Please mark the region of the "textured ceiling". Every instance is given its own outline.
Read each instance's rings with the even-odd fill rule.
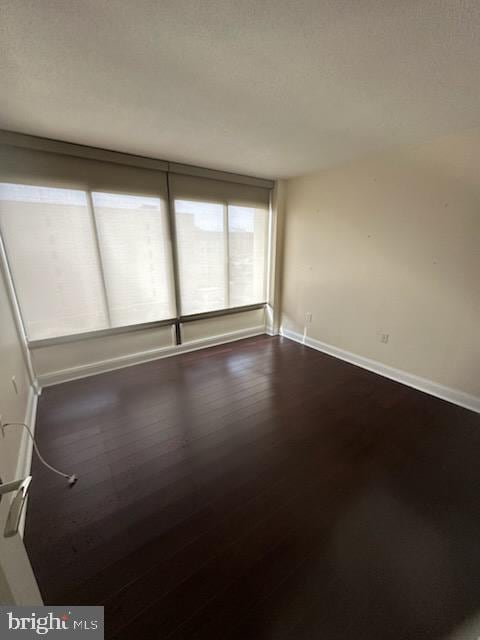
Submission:
[[[409,143],[480,125],[480,1],[474,0],[1,0],[0,128],[209,167],[268,177],[286,177],[333,165],[382,148]]]

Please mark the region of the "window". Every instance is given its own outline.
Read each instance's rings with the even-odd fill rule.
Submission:
[[[0,225],[27,335],[30,341],[170,318],[175,315],[166,207],[161,198],[100,193],[92,193],[93,209],[89,204],[90,194],[84,191],[2,183],[0,187]]]
[[[160,171],[135,166],[111,165],[107,163],[59,157],[53,165],[38,157],[38,164],[24,163],[21,156],[9,182],[0,182],[0,238],[4,243],[9,267],[28,340],[34,341],[174,319],[178,317],[266,303],[269,191],[267,187],[180,173]],[[172,197],[175,234],[171,236],[168,202]],[[18,173],[20,182],[38,180],[38,186],[13,183]],[[172,237],[176,244],[176,266],[172,254]],[[75,188],[60,188],[64,183]]]
[[[184,315],[227,308],[228,304],[226,270],[226,254],[224,208],[222,204],[175,200],[177,246],[181,299],[181,311]]]
[[[172,284],[170,249],[168,239],[168,225],[166,207],[160,198],[102,193],[93,193],[92,196],[104,274],[111,326],[117,327],[175,317],[174,294]]]
[[[264,302],[266,297],[266,272],[268,217],[266,209],[178,199],[175,203],[176,228],[182,314],[186,315]]]
[[[23,318],[28,337],[32,340],[107,328],[108,323],[98,258],[95,246],[95,233],[85,193],[81,191],[0,183],[0,224]]]
[[[266,210],[247,207],[229,205],[228,209],[229,253],[230,306],[234,307],[252,304],[266,301],[266,276],[268,219]]]

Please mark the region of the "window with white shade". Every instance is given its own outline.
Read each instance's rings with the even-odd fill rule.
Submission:
[[[181,311],[184,315],[221,309],[228,307],[228,284],[226,268],[226,245],[224,204],[179,200],[175,200],[177,250],[181,298]]]
[[[2,183],[0,187],[0,225],[28,338],[32,340],[103,329],[108,327],[108,317],[103,292],[103,288],[95,242],[95,233],[86,193],[82,191]]]
[[[177,340],[181,340],[179,323],[189,320],[185,316],[264,304],[266,300],[269,220],[269,190],[263,186],[175,173],[77,159],[59,158],[52,164],[38,157],[38,164],[26,165],[19,160],[14,173],[0,184],[0,237],[7,259],[4,266],[11,277],[28,341],[33,342],[111,329],[158,322],[175,323]],[[18,182],[38,180],[38,186],[14,183],[18,173]]]
[[[35,340],[69,335],[172,318],[176,313],[174,299],[166,202],[156,197],[84,192],[77,190],[2,183],[0,187],[0,227],[28,339]]]
[[[228,227],[230,306],[235,307],[266,301],[266,278],[268,219],[266,210],[249,207],[228,205]]]
[[[167,213],[165,204],[160,198],[93,192],[92,197],[105,283],[111,326],[115,327],[124,326],[175,317],[174,291],[173,293]]]
[[[187,315],[265,302],[266,296],[266,271],[267,255],[268,211],[263,209],[219,203],[179,199],[174,201],[180,285],[181,313]]]

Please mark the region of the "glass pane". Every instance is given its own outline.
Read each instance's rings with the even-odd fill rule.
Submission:
[[[181,311],[183,315],[221,309],[227,307],[226,256],[226,242],[224,224],[224,208],[222,204],[182,200],[175,200],[176,229],[181,298]]]
[[[83,191],[1,183],[0,188],[0,223],[6,247],[7,254],[28,337],[32,340],[65,335],[106,328],[107,320],[93,226],[87,203],[86,195]]]
[[[266,265],[267,243],[267,228],[268,222],[267,211],[255,208],[229,205],[228,209],[229,241],[230,306],[234,307],[262,302],[266,301]]]
[[[166,209],[164,202],[159,198],[118,194],[92,193],[112,326],[123,326],[175,317],[175,313]]]

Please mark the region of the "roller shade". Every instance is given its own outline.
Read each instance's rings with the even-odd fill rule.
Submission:
[[[0,225],[28,338],[33,340],[104,329],[108,326],[108,312],[105,305],[99,261],[96,249],[95,235],[86,193],[82,191],[0,183]]]
[[[100,255],[102,264],[111,323],[111,327],[126,326],[175,317],[175,304],[166,205],[160,198],[92,192],[92,199],[98,235]]]
[[[166,319],[176,315],[166,203],[159,197],[118,194],[0,182],[0,227],[13,277],[27,335],[31,341]]]
[[[269,189],[256,186],[182,175],[170,175],[170,196],[173,204],[175,219],[181,314],[201,313],[265,302],[268,248]]]
[[[264,303],[267,298],[266,291],[269,233],[269,205],[271,181],[171,163],[159,160],[0,131],[0,227],[29,339],[34,341],[163,321],[177,316],[225,310]]]
[[[170,194],[174,199],[183,200],[195,200],[207,202],[211,202],[228,203],[234,205],[253,207],[268,209],[269,203],[270,189],[266,188],[226,181],[216,180],[185,175],[169,174],[170,186]]]
[[[0,145],[0,178],[2,182],[95,191],[100,191],[144,195],[157,195],[166,201],[167,193],[166,172],[86,158],[77,157],[5,145]]]

